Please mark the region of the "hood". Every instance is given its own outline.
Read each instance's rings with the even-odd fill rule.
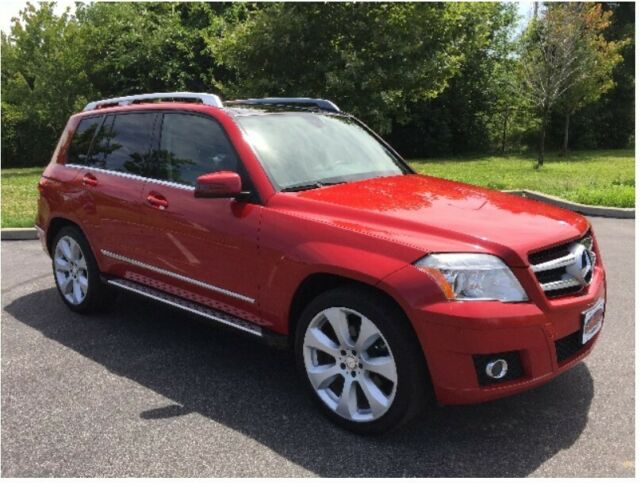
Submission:
[[[412,174],[378,178],[326,187],[290,194],[277,194],[282,204],[295,206],[297,212],[307,212],[339,226],[401,242],[423,252],[481,251],[498,255],[512,266],[527,266],[527,253],[579,237],[587,231],[589,224],[585,217],[554,206],[483,188],[432,177]]]

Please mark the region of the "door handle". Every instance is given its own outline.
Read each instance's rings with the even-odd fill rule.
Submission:
[[[163,210],[168,207],[168,201],[161,195],[154,192],[148,194],[146,199],[149,204],[153,207]]]
[[[93,187],[97,186],[98,182],[98,180],[93,174],[89,173],[88,173],[83,176],[82,183],[85,186]]]

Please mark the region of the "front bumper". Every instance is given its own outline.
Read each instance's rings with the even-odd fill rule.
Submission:
[[[438,302],[411,309],[409,315],[425,354],[437,400],[442,404],[465,404],[482,402],[500,398],[527,390],[545,383],[579,362],[592,350],[600,332],[583,346],[578,338],[582,326],[581,313],[606,296],[604,269],[598,267],[587,290],[578,295],[549,300],[542,295],[527,303],[473,302]],[[490,385],[481,384],[482,375],[474,362],[474,356],[498,354],[503,352],[514,352],[519,357],[521,366],[517,378],[495,382]]]

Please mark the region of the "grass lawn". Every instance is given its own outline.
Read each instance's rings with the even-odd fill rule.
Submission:
[[[525,189],[537,191],[556,196],[578,203],[616,207],[635,207],[635,158],[633,149],[619,150],[579,151],[570,153],[569,157],[560,157],[550,151],[546,156],[544,166],[538,170],[532,169],[536,159],[534,155],[486,156],[455,159],[434,159],[409,161],[413,168],[420,173],[478,185],[500,190],[511,189]]]
[[[38,193],[37,188],[37,183],[44,168],[36,167],[34,168],[6,169],[2,169],[1,174],[1,189],[2,193],[1,218],[1,224],[2,228],[9,227],[30,227],[34,225]]]
[[[550,153],[542,169],[533,170],[534,155],[486,156],[471,158],[414,160],[409,163],[420,173],[461,181],[497,189],[525,189],[534,190],[561,197],[579,203],[617,207],[635,207],[635,167],[634,150],[625,150],[572,152],[568,158],[560,158]],[[36,210],[37,184],[43,168],[3,169],[1,173],[2,205],[2,227],[33,227]]]

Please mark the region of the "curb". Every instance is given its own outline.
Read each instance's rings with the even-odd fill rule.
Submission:
[[[596,206],[576,203],[553,196],[534,191],[526,190],[506,190],[502,192],[546,203],[570,210],[587,216],[602,217],[624,219],[635,219],[635,208],[620,208]]]
[[[1,241],[10,240],[33,240],[38,239],[37,232],[35,228],[1,228]]]

